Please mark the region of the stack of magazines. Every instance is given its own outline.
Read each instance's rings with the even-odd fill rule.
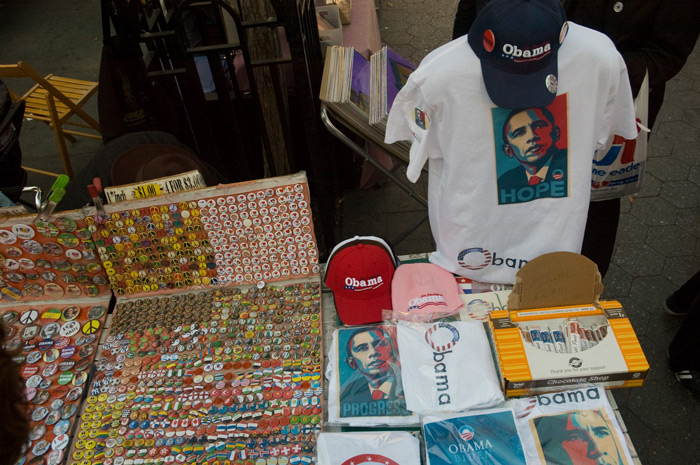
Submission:
[[[377,125],[385,130],[389,112],[393,102],[399,92],[405,84],[409,76],[417,67],[391,49],[385,46],[379,51],[373,54],[370,59],[372,70],[370,84],[372,100],[370,106],[370,124]]]
[[[352,47],[333,46],[328,47],[321,86],[320,98],[332,112],[358,133],[404,160],[408,160],[409,142],[403,141],[388,145],[384,144],[387,117],[394,99],[415,67],[405,59],[387,47],[373,54],[370,62]]]

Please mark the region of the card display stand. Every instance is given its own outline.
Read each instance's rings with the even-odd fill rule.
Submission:
[[[89,230],[82,212],[72,211],[51,217],[46,221],[33,222],[35,215],[0,219],[0,303],[15,302],[44,301],[50,299],[93,297],[110,293],[106,275],[96,251],[95,243]]]
[[[107,205],[102,216],[93,208],[61,215],[33,225],[33,217],[14,218],[0,222],[0,316],[9,333],[7,348],[18,354],[34,427],[24,463],[117,464],[156,463],[244,463],[307,464],[313,462],[315,439],[323,420],[323,361],[320,270],[306,175],[297,174]],[[113,310],[107,319],[112,292],[118,296]]]
[[[322,424],[322,368],[320,280],[312,279],[261,286],[229,287],[173,294],[163,297],[118,299],[111,326],[96,367],[96,375],[81,417],[78,440],[73,443],[69,458],[76,463],[144,463],[136,460],[149,458],[161,463],[257,463],[260,459],[280,465],[311,463],[314,451],[314,439]]]
[[[93,215],[87,219],[109,279],[111,288],[117,296],[142,295],[197,288],[202,286],[264,283],[315,275],[319,273],[318,254],[310,208],[308,185],[304,173],[211,188],[136,201],[124,202],[105,206],[106,216]]]

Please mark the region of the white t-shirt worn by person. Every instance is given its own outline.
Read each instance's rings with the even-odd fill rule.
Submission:
[[[594,151],[604,145],[610,133],[633,139],[637,134],[633,101],[624,61],[611,41],[601,33],[570,23],[569,32],[558,52],[559,88],[554,102],[545,108],[533,108],[514,111],[496,107],[489,98],[483,83],[480,62],[468,44],[465,36],[436,49],[425,58],[395,99],[387,124],[386,141],[412,140],[407,178],[413,182],[417,180],[424,164],[429,160],[429,218],[437,249],[430,257],[430,261],[452,272],[478,281],[494,283],[513,283],[515,274],[526,262],[542,254],[555,251],[580,252],[586,222]],[[518,157],[526,159],[535,144],[546,149],[547,164],[535,173],[526,172]]]

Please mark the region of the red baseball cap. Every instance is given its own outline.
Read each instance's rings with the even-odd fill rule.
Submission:
[[[332,251],[327,264],[324,282],[333,291],[336,309],[343,325],[359,325],[373,323],[382,321],[382,310],[392,310],[391,284],[396,266],[395,256],[386,242],[378,237],[370,236],[356,236],[338,244]]]

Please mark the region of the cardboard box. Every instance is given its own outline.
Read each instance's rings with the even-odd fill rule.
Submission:
[[[316,5],[334,5],[338,6],[339,10],[340,18],[342,24],[346,25],[351,23],[351,16],[352,0],[316,0]]]
[[[321,50],[324,57],[327,47],[334,45],[343,46],[343,32],[339,9],[337,5],[330,5],[326,6],[316,6],[317,21],[319,30],[318,32],[321,45]]]
[[[528,263],[517,274],[515,287],[508,300],[507,310],[498,310],[491,313],[489,323],[491,338],[505,394],[510,397],[536,394],[578,387],[589,384],[611,388],[641,386],[648,373],[649,365],[622,305],[617,301],[598,301],[602,286],[597,268],[588,258],[566,252],[558,252],[540,257]],[[537,307],[541,302],[561,302],[558,306]]]
[[[343,25],[351,24],[351,12],[352,4],[351,0],[334,0],[336,5],[339,7],[340,18]]]

